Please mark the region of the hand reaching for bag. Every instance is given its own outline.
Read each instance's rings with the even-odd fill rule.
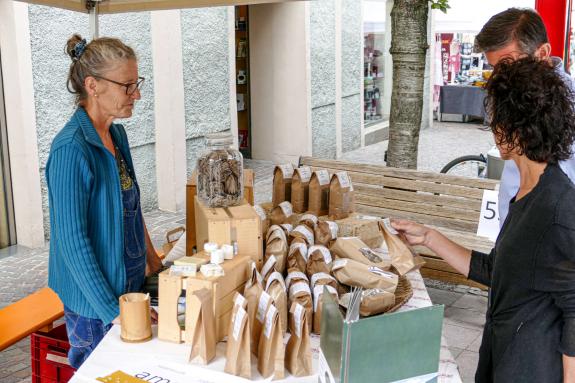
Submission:
[[[391,219],[391,226],[398,231],[404,235],[410,245],[421,245],[426,246],[428,238],[429,228],[425,226],[411,221],[398,219]]]

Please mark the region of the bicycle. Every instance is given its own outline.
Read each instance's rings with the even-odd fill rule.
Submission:
[[[500,158],[499,152],[494,145],[488,152],[486,157],[484,154],[474,155],[467,155],[456,158],[448,163],[441,169],[440,173],[475,178],[481,178],[500,179],[503,168],[503,162]]]

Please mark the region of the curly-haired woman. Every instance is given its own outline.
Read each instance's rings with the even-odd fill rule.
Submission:
[[[409,221],[397,220],[392,223],[395,228],[404,233],[411,244],[426,246],[471,280],[487,285],[491,288],[475,382],[575,382],[575,187],[557,163],[571,156],[571,147],[575,140],[575,113],[572,102],[573,96],[571,89],[548,62],[530,58],[523,58],[516,61],[504,60],[497,65],[487,85],[486,105],[491,117],[490,125],[502,158],[515,161],[520,173],[520,187],[516,196],[512,199],[509,212],[491,253],[485,254],[464,248],[449,240],[437,231]]]
[[[66,49],[72,60],[68,78],[68,88],[76,97],[77,109],[69,121],[53,140],[46,170],[49,197],[51,234],[49,264],[49,286],[57,293],[64,304],[66,326],[71,347],[68,354],[71,366],[78,368],[101,340],[119,314],[118,297],[127,292],[139,291],[143,285],[146,265],[151,272],[162,266],[147,233],[140,207],[140,194],[125,130],[122,125],[113,123],[115,119],[131,117],[135,102],[140,99],[140,87],[144,79],[138,76],[136,56],[133,50],[117,39],[109,38],[96,39],[87,44],[80,36],[75,35],[68,40]]]

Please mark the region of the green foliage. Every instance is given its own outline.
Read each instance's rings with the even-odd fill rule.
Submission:
[[[451,8],[450,7],[448,3],[449,0],[429,0],[431,4],[431,8],[434,9],[438,9],[445,13],[447,13],[447,9]]]

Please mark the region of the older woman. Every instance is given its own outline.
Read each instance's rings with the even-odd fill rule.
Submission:
[[[491,287],[476,377],[476,382],[575,382],[575,187],[558,165],[558,161],[569,158],[571,147],[575,139],[575,116],[570,88],[548,63],[531,58],[523,58],[513,62],[505,59],[497,65],[487,85],[487,106],[491,116],[491,128],[503,159],[514,160],[520,172],[520,189],[511,202],[510,210],[492,251],[488,255],[468,250],[449,240],[437,231],[409,221],[395,220],[392,225],[404,233],[411,244],[427,246],[468,278]]]
[[[112,123],[115,119],[131,117],[135,102],[140,99],[140,88],[145,78],[139,77],[135,52],[119,40],[111,38],[97,38],[88,44],[77,34],[68,39],[66,50],[72,60],[68,80],[68,89],[76,95],[77,109],[69,121],[54,139],[47,165],[46,174],[49,195],[51,235],[49,265],[49,285],[59,296],[64,304],[66,325],[70,343],[69,359],[72,367],[79,367],[104,336],[119,315],[118,297],[127,292],[136,292],[142,288],[147,263],[149,270],[157,270],[161,265],[147,232],[140,207],[140,194],[125,130],[122,125]]]

